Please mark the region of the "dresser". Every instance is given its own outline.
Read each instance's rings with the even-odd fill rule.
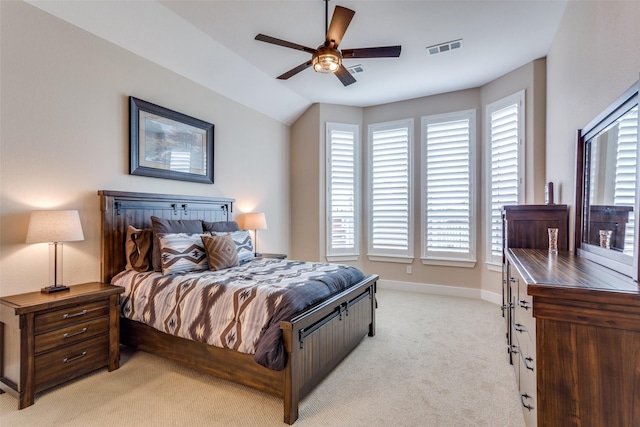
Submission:
[[[102,367],[107,367],[111,371],[119,368],[119,295],[124,289],[118,286],[95,282],[70,286],[69,291],[46,294],[39,291],[0,298],[0,330],[3,346],[0,369],[0,388],[18,397],[18,408],[22,409],[33,404],[35,394]]]
[[[518,285],[510,280],[511,276],[506,269],[506,249],[514,248],[549,249],[548,228],[558,228],[558,251],[567,251],[569,243],[568,232],[568,205],[505,205],[501,211],[502,221],[502,312],[506,325],[506,336],[509,353],[510,363],[514,364],[519,361],[519,357],[514,357],[511,351],[518,344],[514,342],[515,337],[513,328],[515,311],[518,307]],[[529,313],[526,309],[523,313]]]
[[[560,427],[637,427],[640,423],[640,289],[637,282],[600,265],[567,252],[556,255],[549,254],[548,250],[513,248],[506,251],[506,269],[515,294],[513,327],[514,341],[512,353],[518,363],[514,362],[527,426]]]
[[[536,324],[532,315],[532,297],[527,294],[527,285],[508,261],[507,252],[510,248],[527,248],[548,251],[549,243],[548,228],[558,228],[558,250],[568,251],[568,205],[550,205],[508,205],[503,207],[502,212],[503,259],[502,270],[503,317],[505,318],[507,347],[510,362],[514,368],[521,402],[527,426],[537,425],[536,341]]]

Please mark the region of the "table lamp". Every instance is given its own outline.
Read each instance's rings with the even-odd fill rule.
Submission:
[[[254,248],[254,256],[257,257],[261,256],[262,254],[257,252],[257,230],[262,229],[267,229],[267,226],[265,214],[260,212],[255,213],[249,213],[245,214],[244,221],[244,229],[254,230],[254,237],[255,241]]]
[[[52,264],[50,267],[50,280],[52,284],[41,289],[41,293],[49,293],[68,290],[69,288],[62,284],[62,254],[63,246],[62,242],[77,241],[82,241],[84,238],[81,224],[77,210],[60,210],[48,211],[32,211],[30,218],[26,241],[26,243],[50,243],[50,261]]]

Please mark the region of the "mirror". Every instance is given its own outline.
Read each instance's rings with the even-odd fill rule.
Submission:
[[[578,164],[576,216],[576,247],[578,254],[634,278],[638,279],[638,225],[636,220],[638,208],[638,188],[636,184],[638,175],[638,81],[586,128],[579,132],[578,151]]]

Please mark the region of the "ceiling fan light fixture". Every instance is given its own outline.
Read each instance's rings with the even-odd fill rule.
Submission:
[[[317,49],[317,51],[312,58],[312,64],[315,71],[321,73],[335,73],[340,67],[342,63],[342,58],[338,50],[328,47],[321,47]]]

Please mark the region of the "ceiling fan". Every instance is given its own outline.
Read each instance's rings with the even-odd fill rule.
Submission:
[[[311,66],[316,72],[325,73],[334,73],[345,87],[356,82],[355,79],[342,63],[342,59],[363,58],[399,57],[401,52],[401,45],[391,46],[339,50],[338,47],[354,15],[355,11],[336,5],[330,24],[328,22],[328,0],[325,0],[325,13],[326,41],[316,49],[261,34],[256,35],[255,40],[261,41],[293,49],[300,50],[312,54],[310,60],[280,75],[277,79],[286,80]]]

